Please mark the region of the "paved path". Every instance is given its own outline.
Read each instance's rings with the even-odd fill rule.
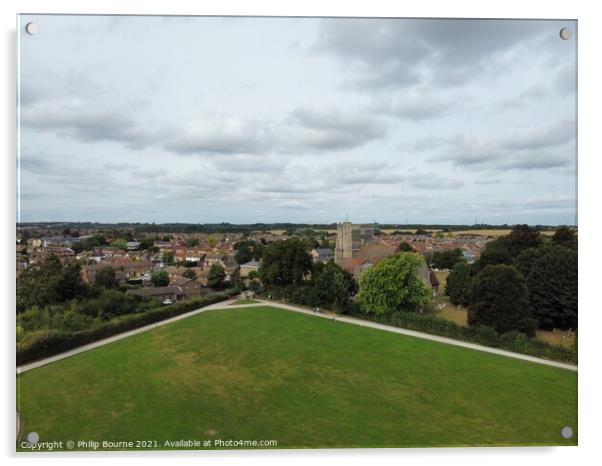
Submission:
[[[375,322],[347,316],[335,316],[334,320],[351,324],[368,327],[390,332],[443,343],[514,358],[550,366],[576,371],[578,370],[578,366],[570,364],[539,358],[523,354],[485,346],[444,337],[388,325],[382,324]],[[268,304],[278,307],[307,314],[326,318],[333,319],[333,316],[324,315],[298,306],[267,301],[263,301],[261,305]]]
[[[83,346],[70,351],[22,366],[17,368],[17,373],[21,373],[71,356],[145,331],[210,310],[254,307],[268,305],[317,317],[376,329],[452,345],[490,353],[536,363],[574,371],[578,370],[578,366],[535,357],[448,338],[429,334],[346,316],[336,316],[317,313],[299,306],[264,300],[258,300],[258,303],[232,306],[235,300],[229,300],[221,302],[162,321]]]

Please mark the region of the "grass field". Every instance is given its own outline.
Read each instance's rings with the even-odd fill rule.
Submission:
[[[166,440],[199,439],[277,440],[279,448],[306,447],[389,447],[492,445],[575,445],[576,437],[566,440],[558,434],[565,425],[577,430],[577,374],[570,371],[268,307],[208,311],[27,372],[18,376],[18,409],[22,419],[21,439],[34,430],[41,440],[156,441],[160,449]]]

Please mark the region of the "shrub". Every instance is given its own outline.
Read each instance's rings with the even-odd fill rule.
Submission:
[[[566,348],[554,346],[547,343],[528,338],[525,334],[517,331],[508,332],[500,336],[493,328],[483,325],[471,327],[465,327],[448,320],[439,317],[408,312],[398,312],[391,314],[367,314],[360,309],[359,302],[350,302],[345,308],[345,313],[358,318],[407,329],[451,338],[457,340],[470,342],[546,359],[577,363],[577,346]]]
[[[17,364],[19,365],[56,354],[112,336],[170,318],[229,298],[233,296],[231,289],[224,292],[180,302],[167,306],[152,309],[146,312],[126,315],[101,323],[94,327],[86,330],[75,332],[62,331],[54,329],[46,329],[30,332],[24,335],[17,344]]]

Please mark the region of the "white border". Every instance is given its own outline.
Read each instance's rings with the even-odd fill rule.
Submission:
[[[4,413],[14,413],[14,313],[14,259],[13,248],[15,233],[15,86],[15,26],[17,13],[62,13],[276,15],[444,17],[562,18],[579,20],[579,171],[580,301],[579,448],[505,448],[385,450],[320,450],[261,452],[256,451],[234,452],[168,453],[40,455],[21,457],[25,464],[44,462],[62,464],[67,460],[97,464],[108,458],[113,462],[161,464],[167,461],[177,461],[189,464],[243,461],[253,464],[304,464],[309,461],[320,464],[363,464],[367,461],[388,464],[416,461],[428,464],[462,465],[543,463],[547,465],[587,464],[599,459],[600,415],[600,333],[602,329],[601,310],[596,292],[599,287],[600,240],[600,163],[600,85],[602,77],[599,57],[602,43],[600,39],[601,24],[593,1],[538,1],[512,0],[489,2],[472,0],[401,2],[341,0],[337,1],[309,0],[291,2],[259,0],[248,1],[140,0],[56,0],[52,1],[4,0],[0,2],[4,56],[1,69],[3,109],[0,126],[4,145],[2,174],[3,218],[2,238],[3,256],[1,277],[4,321],[3,358],[4,382],[2,386]],[[8,415],[2,421],[0,435],[4,455],[14,462],[14,416]]]

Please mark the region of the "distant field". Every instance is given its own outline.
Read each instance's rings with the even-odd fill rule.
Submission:
[[[486,229],[482,230],[477,229],[473,230],[467,230],[455,231],[451,232],[453,236],[468,235],[494,236],[496,237],[506,235],[508,234],[513,230],[509,229]],[[542,231],[541,234],[550,236],[554,234],[554,231]]]
[[[18,377],[17,396],[22,422],[22,437],[33,430],[44,440],[149,440],[164,446],[164,440],[195,439],[276,440],[280,448],[309,447],[391,447],[491,445],[576,445],[576,438],[562,439],[559,431],[566,425],[577,429],[577,373],[463,348],[266,307],[231,309],[202,313],[24,373]]]

